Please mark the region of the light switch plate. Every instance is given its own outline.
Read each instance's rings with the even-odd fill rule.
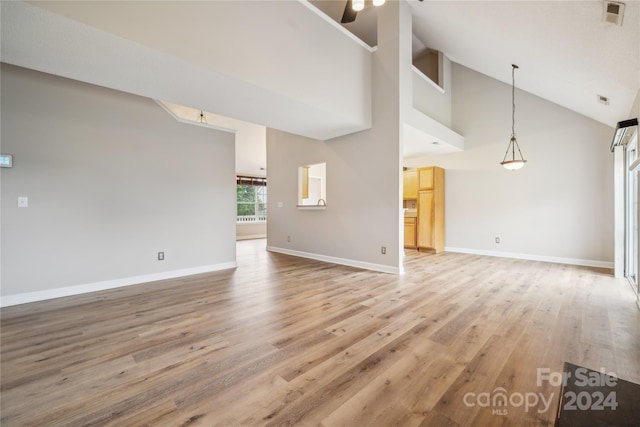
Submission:
[[[29,207],[28,206],[28,197],[23,196],[19,196],[21,197],[18,197],[18,207],[23,208]]]

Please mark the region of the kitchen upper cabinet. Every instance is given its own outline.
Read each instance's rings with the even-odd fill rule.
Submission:
[[[437,253],[444,251],[444,169],[436,167],[418,168],[419,186],[417,205],[417,243],[418,249],[431,250]]]
[[[418,175],[418,188],[421,190],[429,189],[433,189],[434,185],[434,174],[436,169],[440,169],[442,168],[430,167],[426,167],[417,169]]]
[[[411,170],[405,170],[403,173],[403,200],[416,200],[418,195],[418,176],[416,168]]]
[[[302,175],[301,178],[301,187],[302,185],[301,192],[301,196],[304,200],[305,199],[309,197],[309,166],[303,166],[301,170]]]

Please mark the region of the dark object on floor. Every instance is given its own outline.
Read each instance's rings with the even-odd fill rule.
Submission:
[[[637,427],[640,423],[640,385],[620,379],[605,372],[595,371],[565,362],[563,369],[564,376],[555,426],[559,427],[596,426],[621,426]]]

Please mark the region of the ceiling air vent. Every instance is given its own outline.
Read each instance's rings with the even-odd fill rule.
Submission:
[[[625,7],[624,3],[612,1],[605,0],[603,3],[604,7],[603,12],[603,18],[604,22],[611,23],[620,26],[622,26],[624,7]]]
[[[605,96],[601,95],[597,95],[598,100],[601,104],[608,105],[609,105],[609,98]]]

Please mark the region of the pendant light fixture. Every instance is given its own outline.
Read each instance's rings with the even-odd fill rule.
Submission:
[[[208,123],[204,114],[203,115],[203,111],[201,110],[199,115],[197,119],[198,122],[204,124],[208,124]]]
[[[352,6],[351,6],[354,11],[360,11],[364,9],[365,5],[365,0],[352,0]],[[384,4],[386,0],[372,0],[372,4],[375,6],[380,6]]]
[[[352,7],[354,11],[360,11],[364,9],[365,1],[363,0],[352,0]]]
[[[515,135],[515,70],[519,68],[516,64],[512,64],[512,132],[509,144],[503,160],[500,164],[506,169],[511,170],[516,170],[522,168],[527,161],[524,159]],[[516,155],[516,147],[519,155],[519,159]],[[510,157],[507,156],[511,153]]]
[[[341,24],[346,24],[353,23],[356,19],[358,13],[368,7],[373,6],[377,7],[383,5],[385,2],[385,0],[346,0],[344,11],[342,17],[340,21]]]

